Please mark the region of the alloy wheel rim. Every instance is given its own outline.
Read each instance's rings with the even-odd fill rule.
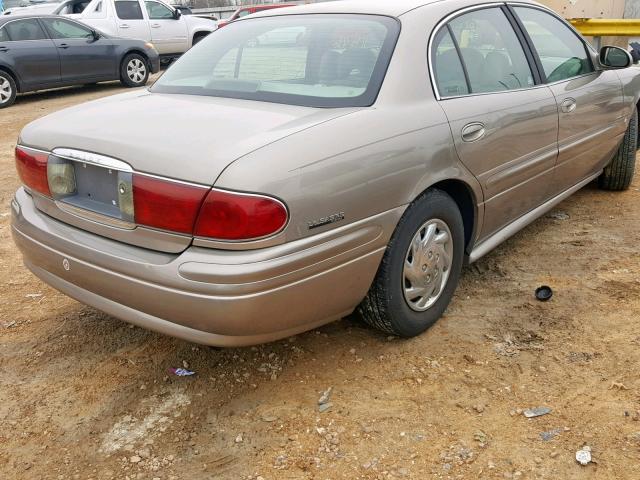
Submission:
[[[424,312],[433,306],[440,297],[448,281],[453,261],[453,239],[450,229],[444,221],[437,219],[431,219],[423,224],[414,235],[405,256],[402,281],[405,300],[411,309],[418,312]]]
[[[5,103],[11,98],[12,94],[12,90],[10,82],[4,77],[0,77],[0,103]]]
[[[137,59],[132,59],[127,65],[127,74],[130,80],[136,83],[141,83],[146,75],[146,68],[144,64],[141,60]]]

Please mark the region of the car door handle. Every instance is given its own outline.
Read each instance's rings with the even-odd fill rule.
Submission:
[[[159,24],[151,24],[151,27],[154,28],[159,28],[162,26]]]
[[[563,113],[571,113],[576,110],[577,106],[577,103],[575,99],[571,98],[568,98],[563,101],[561,105],[561,109]]]
[[[467,124],[467,125],[463,127],[461,134],[463,141],[468,142],[472,142],[476,141],[480,139],[485,135],[486,131],[485,127],[482,123],[478,122]]]
[[[124,29],[129,28],[129,25],[127,24],[120,24],[119,27]]]
[[[6,52],[10,50],[8,48],[4,46],[0,46],[0,52]]]
[[[62,49],[66,49],[69,48],[69,45],[64,43],[61,43],[61,44],[57,46]]]

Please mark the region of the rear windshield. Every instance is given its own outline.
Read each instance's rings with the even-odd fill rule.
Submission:
[[[237,21],[211,34],[180,58],[151,88],[152,92],[185,94],[233,98],[316,107],[339,107],[370,106],[375,102],[399,33],[399,22],[389,17],[364,15],[286,15]]]

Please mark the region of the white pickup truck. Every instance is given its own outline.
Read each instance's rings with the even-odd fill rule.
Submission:
[[[185,52],[193,45],[217,28],[215,21],[190,15],[182,15],[180,11],[158,0],[91,0],[81,13],[63,12],[98,30],[114,36],[151,41],[162,57],[172,57]]]

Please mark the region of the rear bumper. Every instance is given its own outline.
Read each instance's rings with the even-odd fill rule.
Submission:
[[[30,195],[21,188],[12,203],[12,234],[28,268],[45,282],[73,298],[136,325],[193,342],[219,346],[242,346],[272,341],[302,332],[349,314],[364,297],[374,277],[390,235],[404,209],[400,208],[309,238],[254,251],[226,251],[192,247],[179,254],[160,253],[110,240],[62,223],[37,210]]]

